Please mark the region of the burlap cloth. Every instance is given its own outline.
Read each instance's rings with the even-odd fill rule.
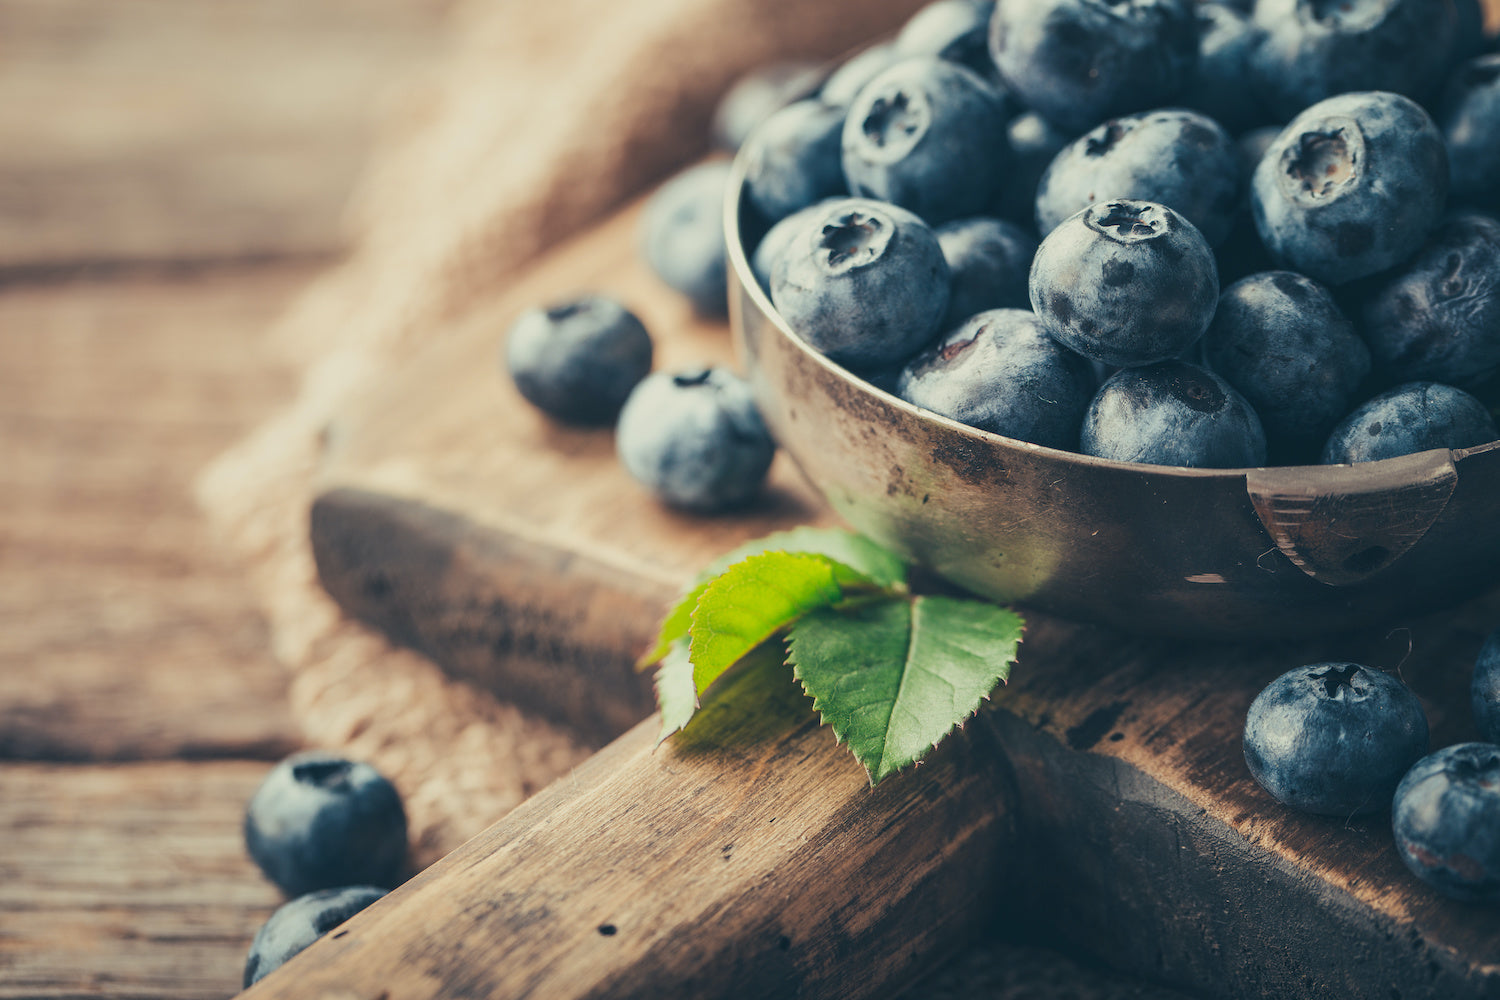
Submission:
[[[433,342],[447,336],[547,247],[584,228],[702,153],[709,144],[709,119],[717,99],[740,73],[774,59],[829,58],[892,30],[920,4],[915,0],[660,0],[622,5],[583,0],[461,0],[448,11],[447,50],[425,78],[405,84],[352,204],[353,248],[347,259],[316,282],[274,329],[273,340],[302,366],[306,377],[296,402],[210,466],[199,482],[199,498],[221,537],[246,565],[270,620],[276,654],[294,671],[293,710],[309,744],[339,748],[372,762],[395,780],[408,804],[417,861],[426,864],[462,843],[588,754],[569,734],[446,678],[426,661],[343,619],[317,583],[307,540],[307,517],[321,434],[348,400]]]

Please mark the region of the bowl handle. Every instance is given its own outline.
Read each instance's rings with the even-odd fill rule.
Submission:
[[[1346,586],[1363,582],[1391,565],[1425,534],[1446,506],[1458,479],[1450,450],[1440,449],[1375,462],[1338,466],[1308,466],[1256,469],[1247,474],[1247,489],[1255,511],[1279,550],[1308,576],[1328,585]]]

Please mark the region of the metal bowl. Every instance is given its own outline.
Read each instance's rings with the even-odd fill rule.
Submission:
[[[1356,465],[1203,470],[1101,460],[984,432],[906,403],[826,359],[786,325],[752,275],[743,241],[755,222],[743,198],[744,160],[733,171],[726,207],[731,323],[739,355],[773,435],[848,525],[955,583],[986,597],[1139,632],[1212,639],[1293,638],[1387,624],[1455,603],[1500,581],[1500,441],[1467,450],[1440,450]]]

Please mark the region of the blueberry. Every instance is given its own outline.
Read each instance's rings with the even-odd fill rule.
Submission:
[[[1259,414],[1269,439],[1289,441],[1300,447],[1324,441],[1332,427],[1355,404],[1355,394],[1371,369],[1370,353],[1327,289],[1307,277],[1284,270],[1254,274],[1226,288],[1203,342],[1206,363],[1242,393]]]
[[[833,202],[811,217],[805,229],[787,242],[772,274],[772,300],[784,319],[806,342],[841,364],[861,371],[902,363],[938,333],[949,300],[950,272],[935,234],[920,218],[896,206],[866,199],[844,199]]]
[[[751,268],[765,294],[770,295],[771,277],[777,258],[794,237],[810,225],[813,217],[824,207],[836,199],[826,199],[785,217],[773,225],[758,242],[750,258]]]
[[[1417,256],[1395,272],[1380,277],[1378,287],[1364,301],[1362,316],[1364,333],[1375,358],[1395,381],[1432,380],[1466,388],[1478,387],[1500,370],[1500,221],[1471,212],[1445,220]]]
[[[1416,876],[1445,895],[1468,902],[1500,903],[1500,745],[1474,742],[1449,746],[1417,761],[1401,781],[1394,795],[1392,825],[1397,850],[1404,863]]]
[[[1224,241],[1241,200],[1242,184],[1238,149],[1229,134],[1216,122],[1197,112],[1177,109],[1154,111],[1112,119],[1082,136],[1058,153],[1041,179],[1037,190],[1036,211],[1038,231],[1044,236],[1065,219],[1097,202],[1127,199],[1167,204],[1197,228],[1212,247]]]
[[[1455,39],[1456,15],[1451,0],[1257,0],[1252,19],[1266,32],[1252,59],[1253,86],[1268,105],[1274,117],[1283,121],[1317,102],[1346,92],[1380,90],[1423,100],[1442,83]]]
[[[1076,135],[1111,117],[1171,104],[1189,77],[1197,55],[1197,30],[1190,0],[1134,0],[1125,3],[1108,0],[998,0],[991,24],[990,49],[1002,80],[1024,105]]]
[[[932,0],[909,19],[898,34],[894,44],[900,57],[933,56],[955,62],[986,78],[995,76],[995,68],[988,51],[988,31],[995,4],[992,0]]]
[[[853,103],[860,90],[883,71],[903,58],[893,43],[882,43],[865,48],[848,59],[830,74],[819,94],[819,98],[831,106],[845,108]]]
[[[1053,159],[1073,138],[1072,134],[1059,129],[1035,112],[1025,112],[1012,118],[1006,128],[1011,157],[1011,168],[999,194],[998,212],[1004,217],[1028,227],[1034,226],[1036,195],[1040,180]]]
[[[1031,310],[998,309],[977,314],[908,363],[898,380],[896,394],[914,404],[987,431],[1046,446],[1072,450],[1076,444],[1083,415],[1096,386],[1090,363],[1054,341]]]
[[[520,394],[532,404],[559,420],[579,424],[612,424],[630,390],[652,368],[652,341],[640,320],[616,300],[590,294],[552,307],[531,309],[522,314],[509,331],[506,345],[505,364]]]
[[[748,384],[726,369],[708,368],[650,375],[637,386],[621,412],[616,431],[617,454],[628,473],[665,503],[689,511],[712,513],[735,507],[751,499],[761,488],[776,449],[754,402]]]
[[[948,309],[941,328],[952,329],[978,313],[991,309],[1008,308],[1029,309],[1028,285],[1030,268],[1038,242],[1016,224],[988,217],[975,217],[955,221],[939,227],[935,232],[951,275],[951,290]]]
[[[386,894],[386,889],[369,886],[348,886],[321,890],[299,896],[278,908],[258,931],[249,950],[243,974],[242,987],[247,989],[284,964],[325,934],[346,921]]]
[[[351,885],[396,886],[407,872],[407,821],[400,797],[392,784],[369,765],[320,751],[305,751],[285,759],[271,770],[249,802],[244,821],[244,834],[249,854],[269,879],[290,897],[320,889]]]
[[[773,113],[816,92],[821,82],[823,72],[816,64],[799,61],[787,61],[768,64],[754,69],[737,79],[721,98],[715,109],[710,126],[717,145],[732,151],[737,150],[758,126]]]
[[[1500,53],[1491,53],[1477,58],[1459,67],[1451,76],[1438,107],[1436,118],[1441,128],[1449,156],[1451,194],[1455,200],[1492,208],[1500,206],[1500,185],[1495,184],[1500,172]]]
[[[1264,29],[1250,21],[1244,12],[1220,2],[1200,2],[1195,5],[1199,54],[1195,70],[1184,92],[1187,103],[1216,121],[1231,132],[1238,133],[1267,120],[1264,104],[1247,84],[1252,58],[1264,38]]]
[[[1357,408],[1334,427],[1320,457],[1324,464],[1350,463],[1371,461],[1441,448],[1459,449],[1477,446],[1500,437],[1494,420],[1483,403],[1460,389],[1437,383],[1421,381],[1401,385],[1378,395]]]
[[[999,91],[959,64],[932,57],[906,58],[882,72],[863,88],[849,109],[842,135],[842,160],[849,191],[858,196],[880,199],[907,208],[932,225],[983,212],[994,203],[1008,169],[1005,102]]]
[[[777,220],[828,197],[847,193],[842,164],[841,146],[844,112],[814,99],[800,101],[776,112],[766,119],[747,141],[745,156],[745,191],[751,203],[766,219]]]
[[[1476,659],[1471,685],[1471,706],[1475,725],[1482,737],[1488,742],[1500,742],[1500,629],[1488,635]]]
[[[1442,138],[1426,112],[1409,99],[1393,93],[1367,92],[1339,95],[1309,107],[1283,130],[1259,163],[1252,180],[1252,206],[1259,235],[1280,265],[1328,284],[1344,283],[1392,267],[1413,254],[1440,220],[1446,198],[1447,162]]]
[[[1203,334],[1212,317],[1219,295],[1215,257],[1199,231],[1174,210],[1154,202],[1114,200],[1095,204],[1062,222],[1043,240],[1036,253],[1030,276],[1030,300],[1053,336],[1085,357],[1111,365],[1141,365],[1178,356]]]
[[[1428,723],[1417,697],[1394,676],[1351,662],[1322,662],[1298,667],[1277,677],[1256,696],[1247,715],[1244,733],[1244,757],[1253,776],[1277,801],[1301,811],[1342,817],[1382,811],[1391,807],[1393,794],[1404,773],[1428,748]]]
[[[1175,360],[1117,371],[1100,388],[1085,413],[1079,445],[1082,453],[1117,461],[1200,468],[1244,468],[1264,465],[1266,450],[1264,432],[1254,410],[1225,380],[1205,368]]]
[[[666,285],[688,298],[701,315],[719,318],[727,314],[727,253],[724,231],[724,203],[730,168],[728,160],[714,160],[687,168],[663,184],[649,199],[643,211],[640,238],[642,254],[648,265]]]

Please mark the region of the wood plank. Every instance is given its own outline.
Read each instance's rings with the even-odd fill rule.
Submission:
[[[310,997],[338,989],[356,996],[592,996],[868,997],[889,995],[933,961],[975,938],[1018,857],[1004,850],[1014,829],[1004,771],[982,764],[998,754],[985,731],[936,752],[921,770],[869,789],[863,770],[821,731],[805,697],[785,683],[775,652],[760,667],[739,673],[688,738],[657,748],[655,720],[649,720],[472,841],[252,990],[254,997]],[[858,976],[848,962],[860,955]]]
[[[241,827],[244,805],[267,770],[260,762],[223,761],[193,764],[172,762],[118,765],[0,764],[0,943],[0,998],[189,998],[226,997],[237,992],[249,941],[280,899],[277,889],[262,877],[244,851]]]
[[[264,328],[313,274],[300,265],[131,281],[59,282],[0,291],[0,534],[0,757],[54,760],[115,760],[172,757],[279,757],[300,741],[285,701],[288,675],[270,656],[267,629],[241,573],[216,551],[189,490],[198,468],[290,396],[291,372],[263,341]]]
[[[338,0],[310,5],[294,0],[248,0],[205,4],[187,0],[140,0],[124,5],[85,0],[3,0],[0,4],[0,34],[7,48],[0,78],[0,274],[27,275],[79,264],[173,262],[331,254],[346,244],[341,211],[369,143],[388,81],[434,55],[442,0]]]
[[[1403,672],[1427,704],[1436,746],[1470,736],[1463,687],[1479,641],[1500,617],[1500,598],[1494,594],[1457,611],[1318,642],[1260,647],[1168,644],[1034,615],[1014,681],[984,723],[996,732],[994,769],[1015,771],[1020,850],[1030,858],[1008,898],[1025,903],[1020,913],[1112,964],[1217,996],[1485,996],[1500,987],[1491,957],[1500,945],[1500,915],[1444,901],[1405,874],[1381,818],[1344,822],[1294,815],[1271,802],[1243,767],[1239,739],[1245,708],[1265,681],[1297,663],[1344,657]],[[516,591],[537,588],[553,601],[600,599],[616,573],[616,609],[680,586],[713,554],[775,527],[829,516],[789,469],[779,469],[768,502],[742,518],[693,518],[661,509],[630,484],[612,457],[608,432],[559,431],[528,409],[495,371],[493,360],[509,315],[571,289],[603,287],[638,306],[658,339],[666,368],[685,355],[723,356],[722,330],[695,323],[642,272],[631,251],[632,209],[553,254],[464,326],[378,386],[340,418],[325,472],[313,548],[324,557],[326,587],[351,611],[425,650],[447,668],[505,691],[511,658],[482,650],[564,649],[578,631],[576,616],[537,614]],[[606,683],[639,651],[649,623],[616,631],[622,643],[611,659],[597,629],[578,684]],[[946,810],[948,786],[933,780],[922,809]],[[478,606],[487,609],[495,628],[477,643],[471,626]],[[807,759],[842,759],[827,733]],[[657,852],[689,851],[689,840],[655,841]],[[872,959],[868,952],[846,954],[853,966]]]

